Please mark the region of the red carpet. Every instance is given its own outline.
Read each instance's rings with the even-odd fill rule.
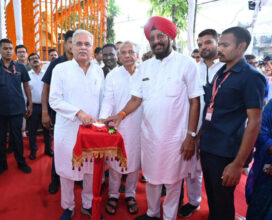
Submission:
[[[50,182],[51,164],[51,158],[43,154],[44,148],[41,137],[38,141],[39,148],[36,160],[32,161],[28,159],[29,152],[28,139],[24,139],[25,156],[29,165],[32,167],[32,174],[25,174],[18,170],[13,154],[7,155],[8,159],[8,170],[3,173],[0,177],[0,220],[58,220],[63,211],[60,205],[60,192],[54,195],[48,194],[48,186]],[[124,199],[124,195],[121,195],[117,212],[115,216],[111,216],[105,213],[104,209],[107,198],[107,188],[103,193],[103,197],[102,212],[106,220],[132,220],[135,216],[129,215]],[[247,207],[244,195],[244,187],[246,180],[246,176],[243,175],[241,181],[236,190],[235,200],[236,212],[237,216],[245,216]],[[139,215],[140,215],[146,212],[147,206],[145,194],[145,185],[139,181],[136,198],[139,208]],[[208,215],[208,209],[205,191],[203,186],[201,209],[193,214],[188,220],[206,220]],[[83,220],[91,219],[80,213],[81,199],[81,190],[76,184],[75,189],[75,197],[76,203],[75,216],[71,219],[76,220]],[[184,201],[187,202],[187,197]]]

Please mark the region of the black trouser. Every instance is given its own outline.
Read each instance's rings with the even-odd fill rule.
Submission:
[[[0,166],[7,163],[6,160],[6,147],[7,127],[9,123],[10,129],[10,135],[9,137],[11,142],[14,149],[14,155],[18,165],[22,165],[25,164],[25,159],[23,155],[23,143],[21,130],[22,126],[23,115],[19,115],[5,116],[0,116]]]
[[[222,179],[221,179],[223,171],[226,166],[233,161],[234,158],[226,158],[218,156],[205,152],[201,151],[200,156],[203,173],[205,186],[208,200],[209,210],[209,216],[208,220],[234,220],[235,218],[234,197],[234,193],[235,187],[228,187],[222,186]]]
[[[60,182],[60,178],[58,174],[56,173],[54,159],[54,155],[53,158],[52,162],[51,175],[51,181],[58,184]],[[56,112],[49,107],[48,106],[50,118],[53,125],[55,124],[55,122]]]
[[[54,155],[52,161],[51,176],[51,182],[53,182],[57,184],[60,182],[60,178],[58,174],[56,172],[54,160]]]
[[[40,124],[41,124],[42,118],[42,108],[41,104],[33,104],[33,110],[32,114],[28,119],[28,124],[27,122],[29,133],[29,143],[31,151],[31,153],[35,153],[38,149],[36,141],[36,135],[39,123]],[[51,131],[47,129],[42,126],[44,139],[45,147],[45,151],[50,151],[52,143],[51,142]]]
[[[181,186],[181,190],[179,202],[179,208],[182,204],[183,206],[184,198],[184,180],[183,178]]]

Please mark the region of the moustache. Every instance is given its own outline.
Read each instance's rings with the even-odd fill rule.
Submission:
[[[155,49],[158,45],[163,47],[165,45],[162,43],[156,43],[158,44],[154,44],[152,47],[152,49]]]
[[[201,51],[201,53],[210,52],[210,50],[209,49],[205,49]]]
[[[219,52],[218,51],[218,56],[224,57],[224,54],[223,54]]]
[[[80,49],[79,54],[87,54],[87,51],[83,50],[81,50]]]

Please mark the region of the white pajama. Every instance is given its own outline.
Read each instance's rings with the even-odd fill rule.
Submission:
[[[189,203],[194,206],[199,206],[199,205],[201,201],[202,183],[202,171],[200,170],[195,170],[194,178],[191,178],[190,176],[186,178],[187,191],[187,195],[189,199]]]
[[[61,191],[61,205],[63,209],[68,209],[72,211],[75,207],[74,194],[74,180],[68,179],[64,177],[60,177]],[[93,194],[93,175],[91,174],[84,174],[83,179],[83,189],[81,194],[82,200],[82,204],[83,208],[87,209],[91,208],[92,204]]]
[[[182,181],[180,180],[175,183],[171,184],[165,184],[166,190],[166,197],[163,203],[163,219],[166,220],[176,220],[177,218],[178,207],[180,194],[181,190],[181,185]],[[160,210],[161,196],[162,184],[158,185],[155,185],[148,183],[146,185],[146,193],[148,205],[147,215],[151,217],[160,217]]]
[[[116,198],[118,199],[120,195],[119,190],[121,182],[122,174],[118,172],[111,168],[109,170],[109,198]],[[137,183],[138,182],[139,170],[129,173],[127,173],[126,183],[125,190],[125,197],[131,197],[135,198]]]
[[[195,155],[193,159],[194,161],[194,166],[195,168],[189,176],[184,179],[186,179],[187,191],[187,195],[189,199],[189,203],[194,206],[198,206],[199,205],[201,201],[202,183],[202,171],[199,159],[198,158],[197,160]],[[209,83],[211,83],[216,73],[216,72],[225,64],[218,61],[220,60],[214,60],[214,63],[208,69],[204,61],[202,59],[202,61],[198,63],[198,66],[200,74],[201,82],[204,87],[207,82],[207,78]],[[202,115],[204,108],[205,104],[203,95],[200,98],[200,114],[197,131],[198,133],[202,125],[202,119],[203,115]],[[208,78],[207,76],[208,73]]]

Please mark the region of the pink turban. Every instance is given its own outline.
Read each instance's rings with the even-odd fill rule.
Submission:
[[[173,23],[169,20],[165,18],[157,16],[154,16],[149,19],[147,23],[144,27],[144,32],[147,39],[149,40],[150,34],[152,30],[152,28],[159,30],[169,36],[172,40],[176,37],[177,33],[177,29],[174,23]]]

